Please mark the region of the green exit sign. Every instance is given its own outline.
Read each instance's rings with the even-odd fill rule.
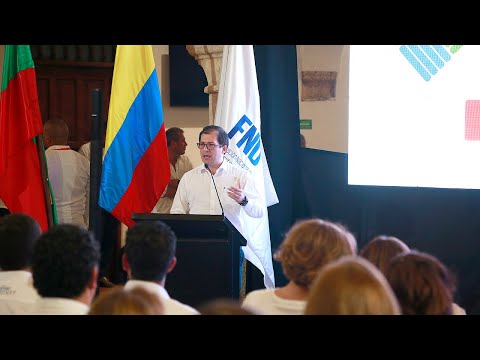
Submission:
[[[312,119],[300,119],[300,129],[312,129]]]

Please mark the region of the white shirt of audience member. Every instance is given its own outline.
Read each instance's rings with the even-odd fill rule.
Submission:
[[[32,310],[33,304],[39,299],[39,295],[33,285],[33,281],[31,272],[19,270],[17,271],[0,271],[0,315],[29,314]]]
[[[153,282],[148,281],[132,280],[128,280],[124,287],[125,290],[130,290],[135,288],[140,287],[159,296],[164,306],[164,315],[198,315],[199,313],[196,309],[171,298],[170,297],[166,289],[162,286]]]
[[[89,160],[66,145],[55,145],[49,147],[46,151],[47,164],[50,183],[54,194],[59,224],[63,223],[76,224],[83,228],[88,228],[89,216],[89,198],[90,176],[90,164]]]

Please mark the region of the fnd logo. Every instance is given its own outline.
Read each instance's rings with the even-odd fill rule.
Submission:
[[[425,81],[429,81],[444,65],[447,62],[451,60],[453,54],[457,53],[458,51],[463,45],[402,45],[399,49],[402,54],[422,77]]]

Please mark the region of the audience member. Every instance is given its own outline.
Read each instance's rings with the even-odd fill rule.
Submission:
[[[185,173],[194,168],[189,158],[185,154],[187,143],[185,139],[184,132],[183,130],[177,127],[171,127],[166,131],[166,135],[168,150],[168,155],[170,163],[170,168],[171,174],[170,181],[154,208],[152,212],[155,213],[170,213],[170,211],[180,180]]]
[[[69,224],[61,224],[53,227],[40,236],[34,247],[32,263],[33,283],[41,298],[36,302],[33,310],[33,314],[86,314],[96,293],[98,270],[100,255],[98,243],[90,232],[78,226]]]
[[[286,286],[272,289],[263,289],[252,291],[246,295],[243,306],[254,309],[263,314],[286,314],[294,315],[303,314],[311,284],[318,271],[328,263],[346,255],[352,255],[356,253],[355,237],[342,226],[322,219],[310,219],[297,222],[288,232],[284,240],[273,257],[281,263],[284,274],[289,281]]]
[[[386,272],[386,276],[399,301],[404,315],[453,315],[453,296],[455,289],[455,283],[454,278],[444,264],[434,256],[426,253],[415,251],[410,252],[398,255],[391,260]]]
[[[31,270],[31,265],[34,243],[41,234],[41,229],[36,220],[29,216],[17,213],[0,217],[0,314],[23,314],[31,312],[32,305],[39,297],[33,285]]]
[[[75,224],[85,229],[88,229],[89,217],[89,199],[90,165],[88,159],[73,150],[67,145],[69,132],[67,124],[62,119],[52,119],[45,122],[44,127],[44,140],[46,151],[48,174],[54,195],[58,219],[59,224],[66,223]]]
[[[257,315],[254,309],[250,309],[247,307],[243,307],[240,301],[232,299],[226,298],[222,298],[218,299],[215,299],[207,302],[198,307],[198,309],[201,315]]]
[[[376,267],[366,260],[359,257],[347,256],[329,264],[320,270],[312,285],[305,310],[305,315],[397,315],[401,314],[398,302],[390,286],[384,276]]]
[[[165,288],[167,274],[171,272],[175,266],[177,260],[175,255],[177,238],[175,234],[168,225],[160,221],[147,222],[140,222],[128,229],[126,236],[126,242],[122,259],[124,269],[127,273],[129,279],[125,285],[125,289],[129,290],[137,287],[141,287],[156,294],[161,300],[164,306],[165,311],[165,315],[179,315],[198,314],[198,311],[189,306],[171,298]]]
[[[383,235],[380,235],[375,237],[364,246],[360,252],[360,255],[372,263],[385,275],[387,266],[392,258],[399,254],[408,252],[410,249],[406,244],[396,237]]]
[[[151,292],[139,287],[129,290],[128,291],[120,287],[119,288],[111,290],[95,299],[93,302],[88,315],[164,315],[164,308],[160,298]]]

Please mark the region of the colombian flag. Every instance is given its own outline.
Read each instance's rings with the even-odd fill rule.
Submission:
[[[34,138],[42,133],[43,129],[37,91],[35,68],[29,45],[5,45],[3,72],[1,88],[0,113],[0,197],[8,208],[11,213],[23,213],[31,216],[36,219],[44,232],[49,228],[39,156]]]
[[[116,52],[105,144],[105,152],[100,189],[99,205],[129,227],[135,224],[131,218],[133,213],[151,212],[169,182],[170,176],[170,169],[160,93],[156,69],[151,45],[118,45]]]

